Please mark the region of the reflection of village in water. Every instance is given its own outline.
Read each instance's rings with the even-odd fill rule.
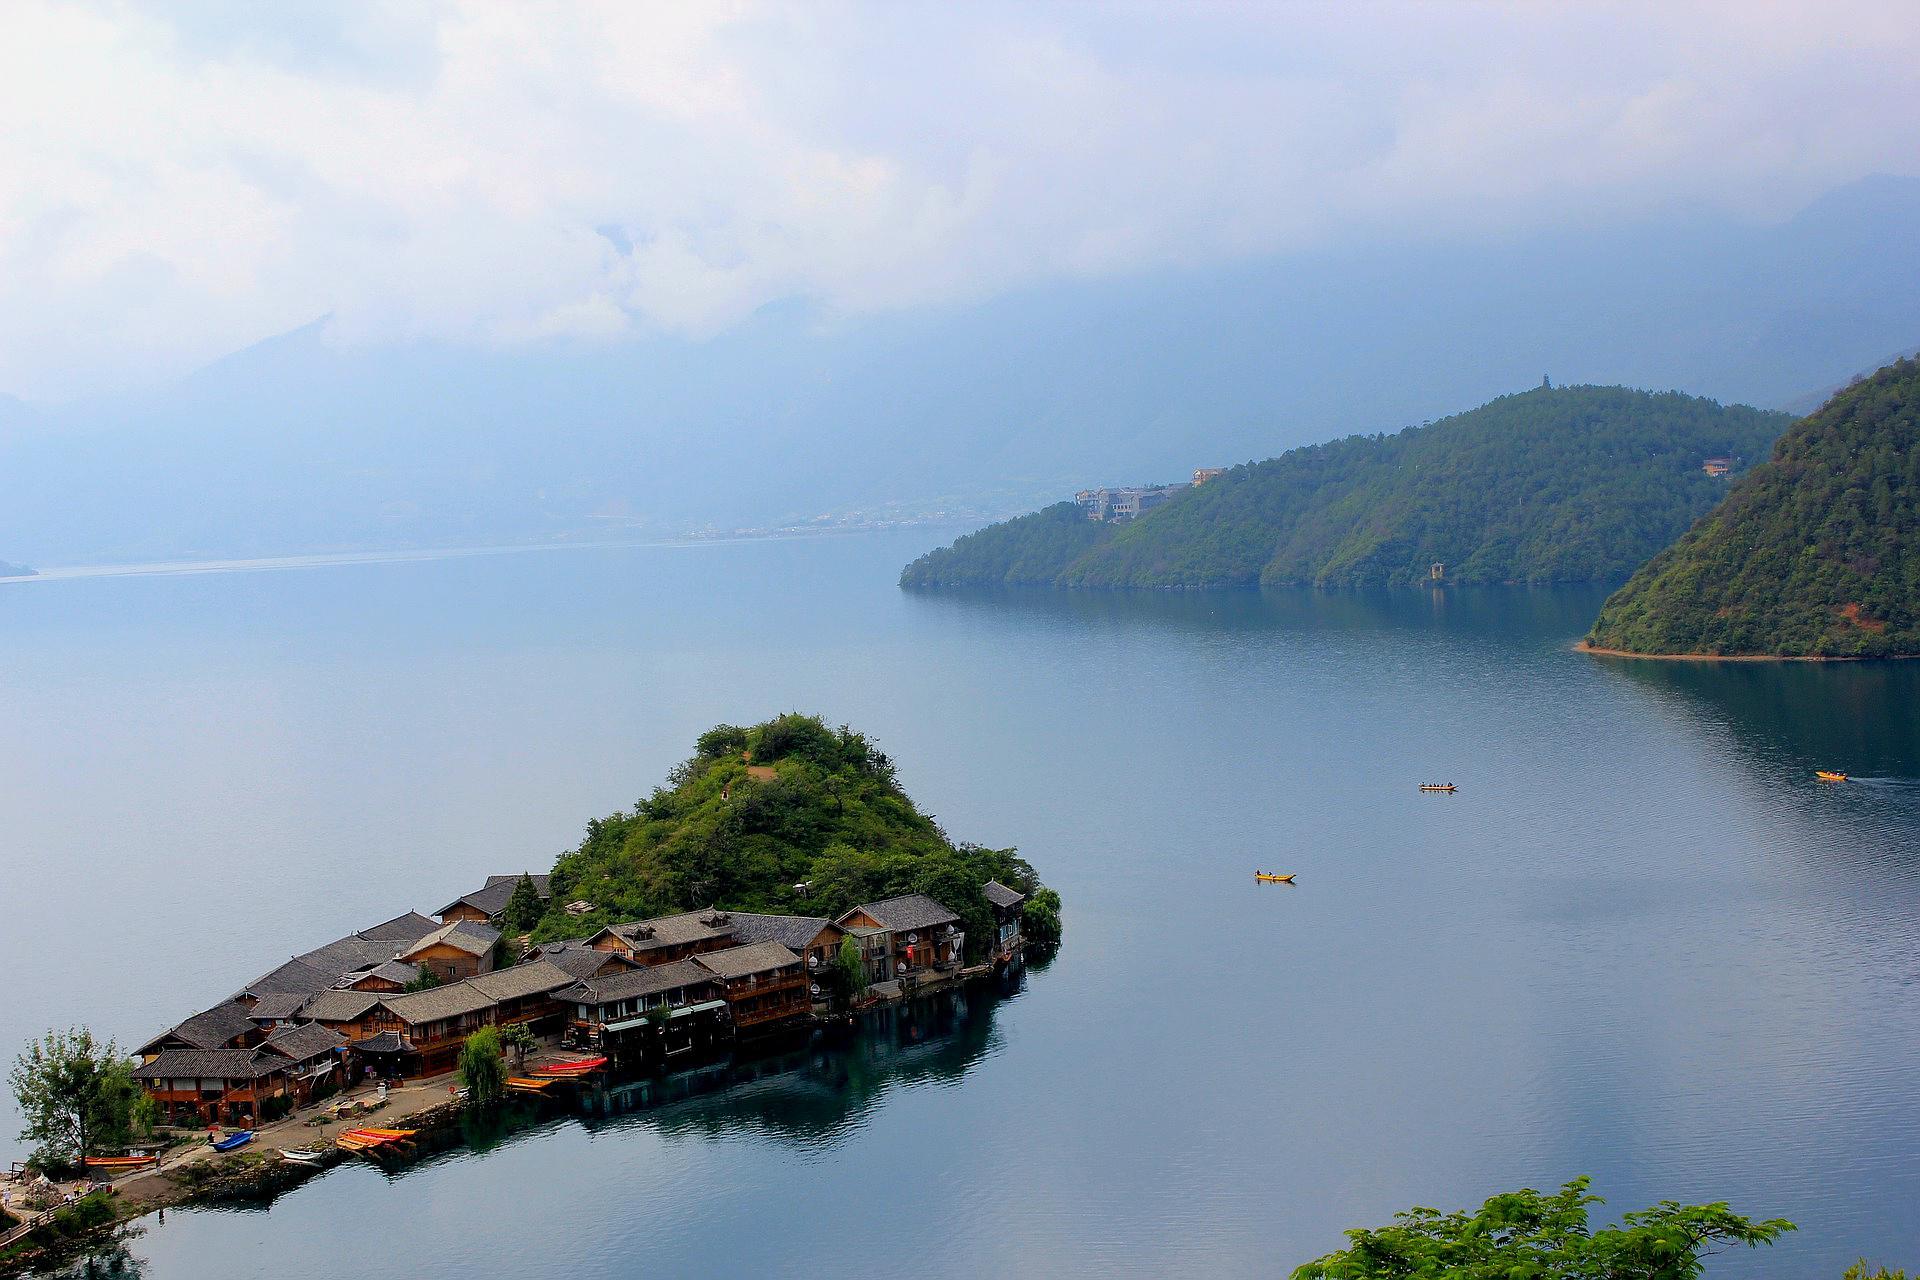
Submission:
[[[834,1141],[858,1126],[858,1119],[890,1090],[907,1084],[958,1079],[990,1051],[996,1007],[1023,990],[1027,966],[1016,966],[1000,974],[868,1011],[848,1026],[816,1028],[715,1049],[701,1060],[669,1072],[612,1076],[601,1084],[551,1098],[513,1098],[497,1110],[464,1112],[457,1123],[422,1133],[409,1158],[382,1160],[377,1166],[396,1179],[431,1163],[489,1149],[548,1126],[578,1122],[594,1129],[643,1122],[665,1133],[723,1134],[747,1129],[803,1145]]]
[[[1027,969],[1043,970],[1050,961],[1042,961],[864,1013],[851,1026],[823,1028],[764,1039],[669,1073],[620,1078],[558,1098],[511,1098],[498,1110],[464,1113],[458,1122],[424,1133],[407,1158],[347,1165],[344,1172],[377,1168],[391,1181],[534,1137],[538,1132],[576,1123],[608,1133],[639,1123],[668,1136],[712,1137],[748,1132],[799,1147],[828,1146],[850,1137],[886,1094],[901,1087],[958,1080],[993,1051],[997,1007],[1023,992]],[[85,1280],[92,1277],[142,1277],[147,1270],[138,1245],[145,1228],[135,1224],[119,1240],[62,1270],[43,1273],[51,1280]],[[156,1223],[164,1228],[167,1213],[257,1213],[289,1192],[163,1212]]]

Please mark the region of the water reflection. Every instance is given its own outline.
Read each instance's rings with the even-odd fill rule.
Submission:
[[[1022,976],[1015,974],[976,987],[927,997],[870,1014],[851,1037],[769,1047],[763,1052],[672,1075],[627,1082],[582,1096],[582,1111],[589,1124],[604,1122],[613,1130],[635,1122],[648,1124],[664,1134],[709,1137],[746,1133],[809,1149],[840,1143],[862,1128],[868,1115],[899,1087],[954,1082],[997,1049],[992,1016],[998,1000],[1017,993]]]
[[[621,1081],[551,1104],[512,1102],[494,1111],[465,1115],[459,1123],[423,1134],[408,1158],[377,1165],[388,1184],[423,1179],[429,1187],[395,1188],[394,1194],[432,1197],[432,1175],[451,1161],[485,1159],[489,1153],[538,1140],[561,1127],[579,1125],[603,1139],[643,1128],[666,1137],[747,1137],[797,1150],[830,1148],[854,1137],[894,1092],[919,1086],[952,1084],[999,1049],[995,1011],[1023,991],[1027,973],[1017,971],[866,1015],[853,1028],[764,1043],[680,1072]],[[148,1219],[87,1257],[46,1275],[62,1280],[145,1275],[148,1255],[166,1257],[168,1214]],[[255,1214],[294,1193],[282,1193],[170,1213],[174,1222]],[[140,1245],[150,1235],[163,1247],[150,1251]],[[349,1165],[341,1173],[367,1172]]]
[[[1687,703],[1689,711],[1725,730],[1745,755],[1770,767],[1789,762],[1810,774],[1814,768],[1840,769],[1866,782],[1920,779],[1920,662],[1833,663],[1671,662],[1598,659],[1605,671],[1668,704]]]
[[[1322,591],[1309,588],[1232,589],[1200,591],[1080,591],[1017,587],[903,591],[912,608],[933,616],[952,615],[997,622],[1011,614],[1025,623],[1042,618],[1064,627],[1149,626],[1211,636],[1226,631],[1282,630],[1318,635],[1441,629],[1510,644],[1517,638],[1577,638],[1587,630],[1610,588],[1599,586],[1534,590],[1502,587],[1449,587],[1429,589]]]

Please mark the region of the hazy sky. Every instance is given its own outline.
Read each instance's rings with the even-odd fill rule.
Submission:
[[[654,329],[714,333],[770,301],[804,296],[831,314],[941,304],[1055,279],[1305,249],[1342,240],[1499,235],[1566,220],[1607,222],[1703,208],[1755,219],[1782,217],[1829,187],[1874,172],[1920,174],[1920,25],[1902,3],[1559,4],[1091,5],[429,4],[75,3],[6,0],[0,55],[0,391],[53,397],[165,375],[330,313],[337,341],[384,342],[417,337],[514,345],[558,335],[613,339]]]

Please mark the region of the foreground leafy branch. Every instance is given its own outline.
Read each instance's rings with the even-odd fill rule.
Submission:
[[[1726,1247],[1767,1245],[1795,1226],[1784,1219],[1756,1221],[1732,1212],[1724,1202],[1687,1206],[1670,1200],[1623,1217],[1622,1225],[1591,1229],[1588,1207],[1604,1202],[1589,1192],[1590,1180],[1582,1176],[1550,1196],[1531,1189],[1493,1196],[1477,1211],[1441,1212],[1420,1206],[1399,1214],[1392,1226],[1347,1231],[1351,1246],[1295,1269],[1292,1280],[1392,1280],[1399,1277],[1445,1277],[1460,1280],[1689,1280],[1702,1274],[1703,1258]]]

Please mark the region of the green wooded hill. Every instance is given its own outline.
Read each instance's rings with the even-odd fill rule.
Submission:
[[[923,891],[962,916],[970,950],[992,936],[994,916],[980,889],[991,878],[1028,893],[1040,887],[1031,867],[1014,852],[956,843],[900,789],[893,762],[863,735],[807,715],[789,714],[749,728],[721,725],[699,736],[693,757],[674,768],[667,783],[630,809],[590,822],[583,842],[555,863],[549,909],[534,931],[535,941],[584,936],[604,925],[714,906],[724,909],[834,917],[862,902]],[[591,914],[572,917],[563,908],[577,899],[595,904]]]
[[[1905,359],[1843,390],[1781,437],[1770,460],[1740,479],[1720,505],[1637,572],[1604,606],[1587,640],[1594,646],[1638,653],[1846,657],[1920,654],[1920,362]]]
[[[1294,450],[1271,460],[1241,465],[1131,522],[1096,525],[1067,502],[980,530],[907,565],[900,582],[907,587],[1025,584],[1099,588],[1309,584],[1325,587],[1400,585],[1427,580],[1431,562],[1440,561],[1456,583],[1550,583],[1623,579],[1719,500],[1728,482],[1702,473],[1704,457],[1732,456],[1738,470],[1761,456],[1792,420],[1788,415],[1673,393],[1653,393],[1618,387],[1574,386],[1509,395],[1466,413],[1389,436],[1358,436]]]

